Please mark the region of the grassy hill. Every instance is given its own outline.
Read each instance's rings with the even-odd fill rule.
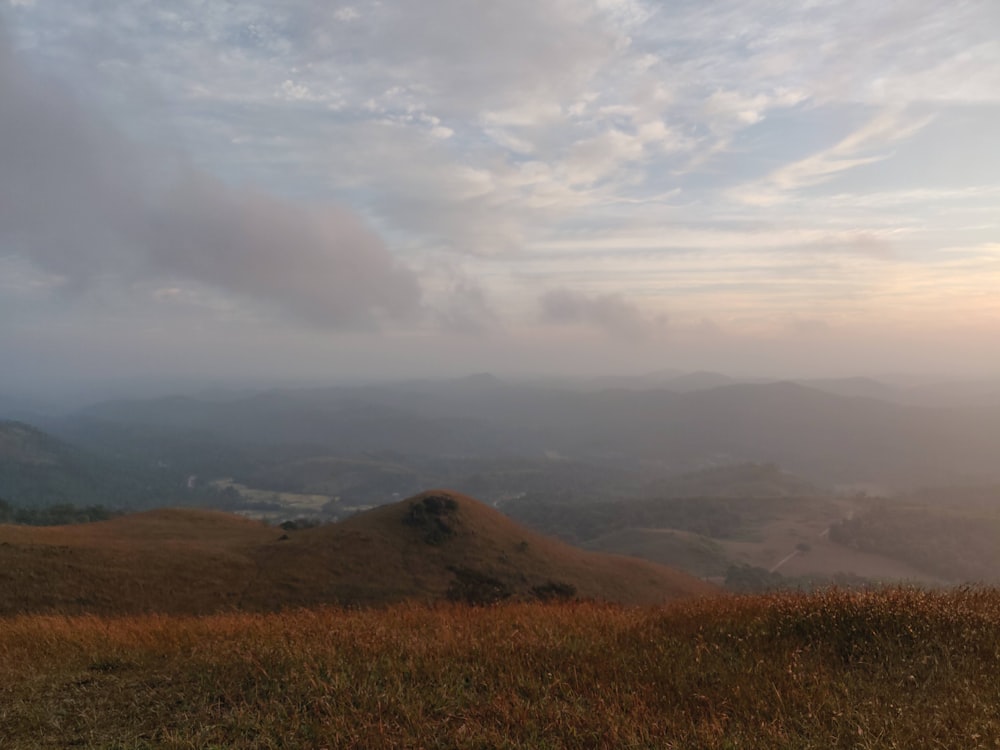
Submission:
[[[211,511],[158,510],[87,525],[43,528],[0,526],[0,615],[35,612],[118,614],[148,612],[201,614],[235,609],[268,610],[324,604],[380,605],[414,599],[422,601],[453,600],[471,602],[582,597],[636,604],[657,602],[714,592],[714,588],[686,574],[639,560],[585,552],[533,533],[479,502],[455,493],[435,491],[359,515],[341,523],[288,533],[236,516]]]
[[[996,678],[996,655],[1000,649],[1000,594],[995,590],[964,590],[933,594],[909,589],[875,592],[692,600],[663,607],[627,608],[589,603],[523,603],[481,608],[400,606],[381,610],[308,610],[262,615],[232,613],[198,618],[151,615],[123,618],[29,616],[4,621],[0,633],[0,735],[7,750],[50,748],[380,748],[663,748],[713,750],[728,748],[995,748],[1000,734],[1000,682]]]

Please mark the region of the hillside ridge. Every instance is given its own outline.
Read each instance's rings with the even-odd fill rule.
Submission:
[[[341,523],[289,532],[221,512],[180,509],[155,510],[91,524],[43,528],[0,526],[0,615],[28,613],[66,613],[123,614],[145,612],[200,614],[233,610],[267,611],[317,605],[378,606],[404,601],[458,601],[476,604],[556,598],[584,598],[632,604],[648,604],[714,593],[713,586],[681,572],[641,560],[584,551],[533,532],[473,498],[446,490],[434,490],[357,515]]]

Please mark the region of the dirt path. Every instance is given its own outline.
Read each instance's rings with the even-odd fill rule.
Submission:
[[[795,557],[800,554],[800,550],[796,549],[789,554],[772,567],[770,568],[769,572],[774,573],[786,563]]]

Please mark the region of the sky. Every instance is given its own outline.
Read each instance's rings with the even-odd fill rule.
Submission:
[[[626,373],[668,368],[802,375],[902,372],[1000,375],[1000,2],[971,1],[561,0],[356,0],[0,0],[0,387],[161,375],[309,378],[402,377],[492,371],[501,374]]]

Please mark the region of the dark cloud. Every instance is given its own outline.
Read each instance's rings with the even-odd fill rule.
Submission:
[[[615,337],[636,339],[646,337],[665,321],[661,319],[653,320],[647,317],[621,294],[608,294],[591,296],[568,289],[557,289],[546,292],[540,299],[542,320],[549,323],[593,326]]]
[[[63,291],[80,290],[115,278],[123,290],[140,282],[195,282],[324,327],[368,327],[384,316],[403,318],[419,309],[420,288],[414,275],[400,266],[375,234],[351,213],[341,208],[307,209],[268,194],[233,188],[195,168],[133,144],[60,85],[21,67],[0,27],[0,255],[22,257],[48,273],[64,279]]]

